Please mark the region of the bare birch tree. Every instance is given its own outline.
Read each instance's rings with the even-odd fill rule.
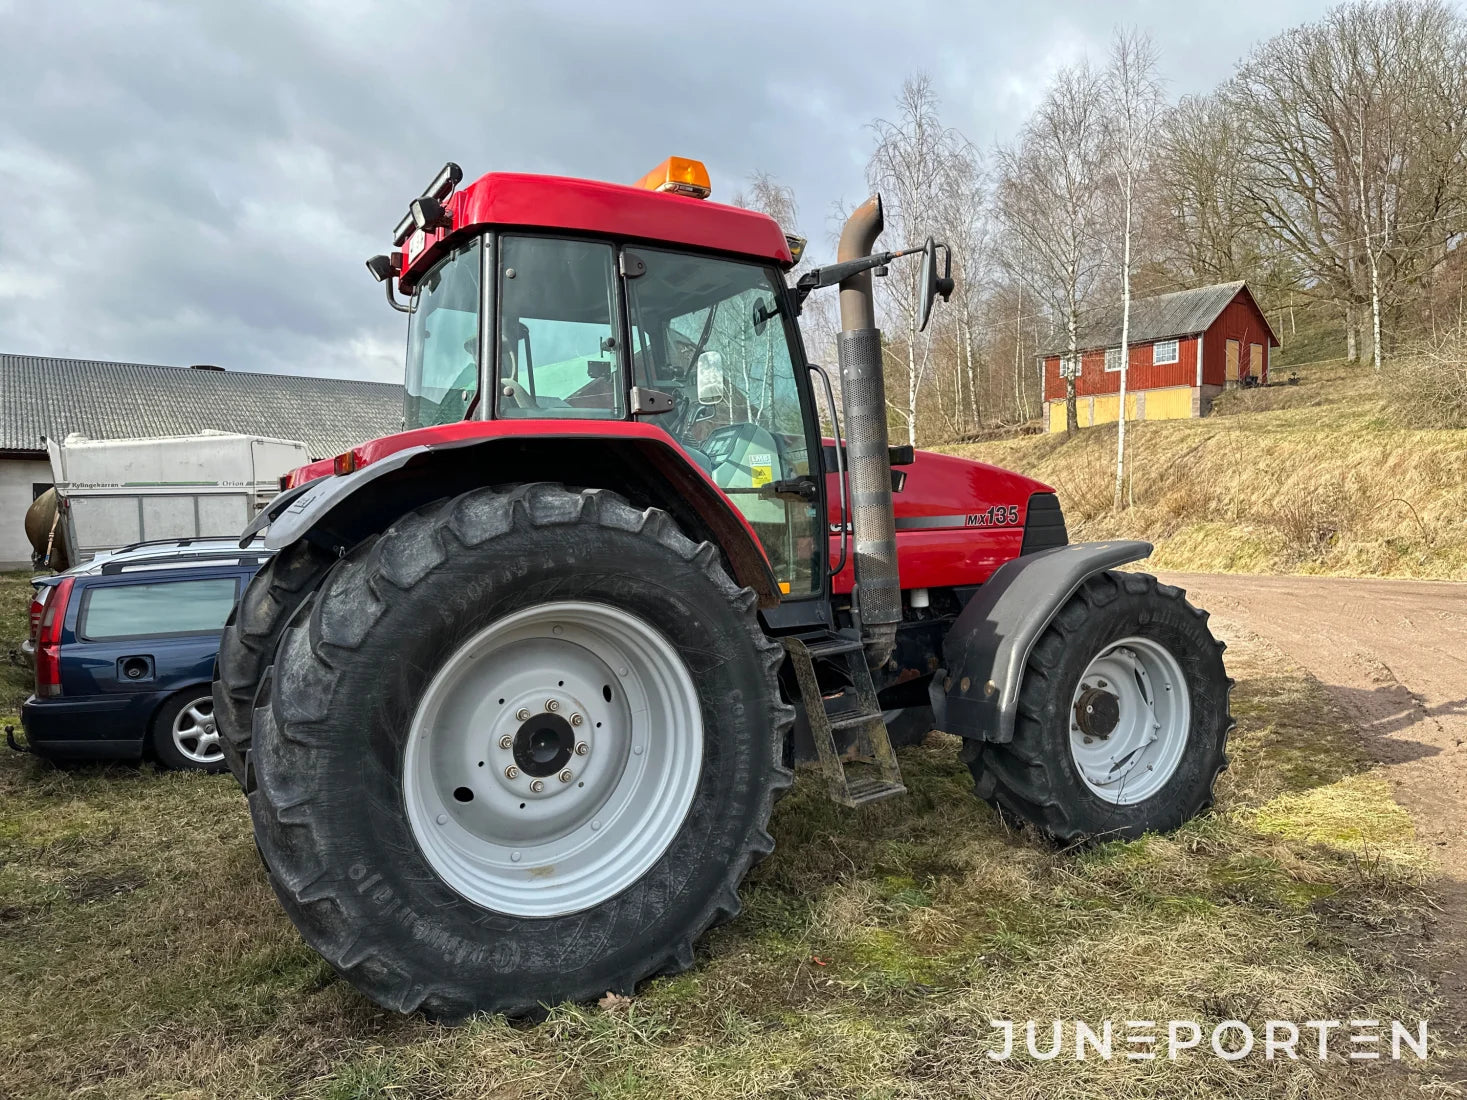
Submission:
[[[871,124],[878,141],[867,166],[868,184],[882,194],[887,238],[888,248],[912,246],[936,231],[941,204],[950,187],[955,165],[964,159],[969,144],[958,132],[941,124],[938,99],[929,76],[919,73],[906,79],[898,96],[895,119],[879,119]],[[878,286],[881,302],[893,314],[907,366],[905,409],[897,405],[894,410],[904,419],[909,443],[915,445],[918,431],[918,394],[932,357],[932,335],[919,333],[920,272],[917,265],[908,263],[898,268]]]
[[[975,429],[981,426],[982,411],[979,390],[983,346],[980,334],[975,334],[991,268],[990,237],[985,176],[975,148],[964,143],[950,159],[947,183],[936,212],[941,236],[951,248],[955,286],[945,313],[951,318],[953,363],[951,369],[957,401],[955,411],[959,429],[965,422]]]
[[[1121,327],[1117,454],[1113,507],[1118,510],[1122,505],[1126,446],[1126,405],[1128,388],[1133,226],[1137,189],[1147,169],[1163,104],[1162,88],[1158,77],[1156,52],[1149,38],[1134,30],[1117,30],[1113,41],[1110,62],[1103,84],[1106,142],[1111,169],[1115,176],[1120,228],[1122,322]]]
[[[1061,372],[1066,378],[1066,432],[1078,430],[1075,381],[1079,365],[1078,330],[1081,309],[1100,273],[1102,263],[1104,154],[1102,81],[1085,62],[1060,70],[1041,104],[1023,130],[1017,145],[998,148],[995,155],[996,179],[994,213],[1002,232],[1001,260],[1007,271],[1047,306],[1065,329],[1067,353],[1062,359]]]

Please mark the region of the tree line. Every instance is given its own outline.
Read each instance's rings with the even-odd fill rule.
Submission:
[[[1463,323],[1467,265],[1457,249],[1467,229],[1467,21],[1445,0],[1356,0],[1257,45],[1211,93],[1168,98],[1155,46],[1143,32],[1118,28],[1102,64],[1081,60],[1056,71],[1036,108],[1011,140],[985,151],[943,121],[938,89],[926,73],[905,79],[890,116],[871,122],[867,184],[884,195],[888,241],[904,246],[932,236],[951,245],[956,286],[951,303],[919,334],[917,265],[896,265],[876,285],[885,343],[892,433],[917,443],[964,438],[1033,421],[1044,411],[1037,349],[1057,337],[1073,356],[1088,316],[1120,304],[1127,341],[1130,298],[1244,278],[1286,340],[1298,310],[1329,318],[1343,329],[1345,358],[1377,369],[1401,342]],[[766,211],[793,233],[800,222],[794,195],[769,175],[757,175],[735,201]],[[833,304],[810,297],[802,323],[812,356],[832,358]],[[1068,379],[1067,427],[1076,427],[1073,378]]]

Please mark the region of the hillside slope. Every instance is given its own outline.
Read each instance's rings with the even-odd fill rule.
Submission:
[[[1114,425],[1081,430],[1074,439],[1048,435],[934,448],[1015,469],[1054,485],[1064,507],[1072,539],[1143,538],[1157,545],[1151,564],[1158,569],[1236,572],[1286,572],[1467,580],[1467,432],[1410,430],[1398,427],[1387,414],[1367,369],[1333,363],[1298,367],[1301,384],[1225,394],[1213,415],[1201,420],[1131,423],[1128,427],[1130,507],[1112,511],[1116,434]]]

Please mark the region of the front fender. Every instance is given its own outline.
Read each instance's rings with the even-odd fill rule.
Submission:
[[[761,608],[777,607],[781,593],[762,546],[742,513],[672,438],[654,426],[636,423],[616,424],[614,432],[571,421],[543,422],[524,420],[505,425],[500,422],[464,422],[442,428],[435,439],[430,429],[368,443],[356,449],[359,467],[351,473],[318,478],[275,498],[246,528],[245,539],[268,527],[264,545],[277,550],[304,538],[341,553],[416,508],[481,487],[543,481],[615,491],[639,507],[661,507],[693,541],[709,541],[721,549],[736,582],[755,591]]]
[[[371,465],[347,474],[318,478],[282,493],[267,504],[243,531],[240,544],[242,548],[262,530],[266,531],[263,543],[268,549],[279,550],[308,535],[321,519],[369,483],[406,466],[416,457],[430,451],[428,446],[416,446],[399,451]]]
[[[1086,579],[1101,572],[1149,556],[1153,548],[1147,541],[1116,541],[1073,544],[1015,558],[1005,563],[982,585],[957,618],[942,645],[947,672],[945,696],[934,681],[932,695],[939,729],[970,739],[1003,742],[1012,740],[1024,670],[1034,645],[1055,616]]]

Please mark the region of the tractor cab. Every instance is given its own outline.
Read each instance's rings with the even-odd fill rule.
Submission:
[[[730,499],[757,535],[783,596],[796,599],[823,591],[823,518],[818,507],[819,425],[795,316],[799,305],[782,272],[793,260],[782,230],[764,215],[724,206],[731,227],[726,239],[662,240],[656,246],[635,240],[633,218],[605,217],[589,232],[483,225],[465,238],[464,218],[493,217],[516,191],[540,189],[544,203],[581,197],[587,182],[490,175],[459,192],[404,238],[405,251],[386,261],[388,271],[415,257],[396,277],[409,291],[404,428],[426,428],[465,420],[643,420],[664,429]],[[672,158],[635,188],[596,185],[635,214],[647,204],[709,212],[707,174],[698,163]],[[451,247],[436,249],[430,234],[457,229]]]

